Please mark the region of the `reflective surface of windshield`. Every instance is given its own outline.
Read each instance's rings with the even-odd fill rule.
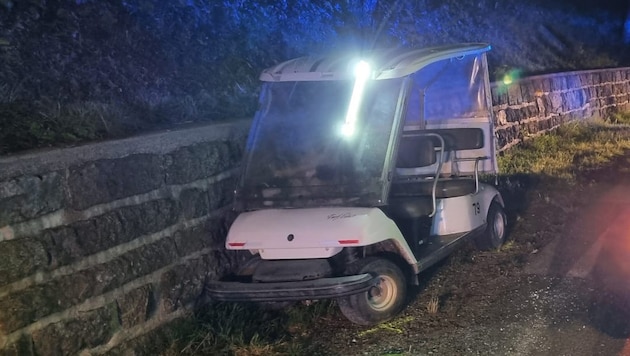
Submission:
[[[311,81],[266,83],[261,94],[261,104],[254,123],[255,128],[248,142],[247,161],[239,197],[250,208],[277,206],[290,206],[294,207],[332,205],[377,205],[381,197],[383,170],[401,86],[402,79],[368,81],[364,91],[353,134],[347,137],[342,132],[354,86],[354,81]]]

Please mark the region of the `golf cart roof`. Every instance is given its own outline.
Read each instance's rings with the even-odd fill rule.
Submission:
[[[353,66],[360,60],[364,60],[370,64],[373,70],[372,80],[388,79],[403,77],[415,72],[428,64],[445,59],[482,53],[491,49],[491,45],[484,43],[462,43],[442,46],[413,49],[402,48],[400,49],[376,50],[359,55],[355,54],[349,54],[333,56],[308,56],[289,60],[264,70],[260,76],[260,80],[269,82],[288,81],[313,81],[349,79],[354,78]]]

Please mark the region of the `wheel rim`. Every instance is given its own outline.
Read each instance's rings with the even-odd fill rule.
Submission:
[[[382,275],[378,277],[376,285],[369,290],[367,294],[368,302],[371,307],[375,310],[385,310],[391,307],[396,299],[398,291],[396,287],[396,283],[392,277],[386,275]]]
[[[504,239],[505,231],[505,218],[503,214],[501,212],[497,212],[493,223],[493,228],[494,236],[498,239],[496,240],[501,241]]]

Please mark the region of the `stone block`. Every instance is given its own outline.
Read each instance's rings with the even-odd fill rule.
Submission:
[[[237,142],[218,141],[216,142],[209,142],[181,148],[165,156],[166,178],[167,184],[182,184],[190,182],[215,175],[236,166],[240,161],[242,154],[242,148]]]
[[[518,113],[517,110],[511,108],[507,108],[504,112],[505,112],[505,117],[507,122],[510,123],[519,121]]]
[[[215,183],[208,191],[208,196],[209,206],[210,210],[215,210],[219,208],[227,206],[233,202],[234,198],[234,191],[237,185],[237,178],[227,178]]]
[[[535,112],[537,112],[536,116],[543,117],[545,116],[547,111],[545,105],[545,98],[541,97],[537,97],[539,98],[536,98],[536,107]]]
[[[85,349],[89,349],[105,343],[110,339],[117,325],[117,316],[115,310],[115,306],[109,305],[98,309],[82,313],[75,318],[58,322],[47,326],[40,330],[33,332],[33,347],[36,354],[41,355],[75,355]]]
[[[57,172],[52,172],[41,175],[33,176],[24,176],[0,182],[0,227],[25,221],[61,209],[65,204],[63,188],[63,177],[61,173]]]
[[[137,205],[122,208],[116,211],[124,232],[124,236],[118,241],[123,242],[130,241],[140,236],[160,231],[176,223],[181,213],[181,207],[177,201],[170,199],[160,199]]]
[[[547,112],[553,112],[557,113],[561,112],[563,103],[563,99],[562,94],[558,92],[554,92],[549,95],[550,103],[550,108],[549,106]]]
[[[560,77],[560,85],[562,86],[562,90],[569,90],[569,80],[568,76],[564,76]]]
[[[176,232],[173,237],[176,247],[179,256],[183,257],[202,250],[211,246],[212,244],[212,232],[206,230],[204,225],[197,226],[181,231]]]
[[[498,87],[491,87],[491,91],[492,105],[495,106],[500,104],[500,96],[498,92]]]
[[[33,274],[39,270],[47,268],[49,260],[46,249],[43,243],[37,239],[31,238],[24,238],[17,240],[12,240],[0,242],[0,287]]]
[[[508,101],[509,105],[517,105],[523,102],[522,97],[520,85],[516,84],[513,84],[508,86]]]
[[[588,73],[587,75],[588,81],[588,85],[591,86],[595,85],[598,83],[598,79],[594,73]]]
[[[173,239],[178,253],[180,257],[184,257],[207,248],[219,250],[224,248],[225,239],[229,226],[229,222],[223,217],[209,219],[202,224],[180,231],[174,234]]]
[[[545,78],[541,79],[544,92],[548,93],[552,91],[551,86],[552,79],[548,78]]]
[[[550,78],[551,82],[551,91],[553,92],[557,92],[562,90],[562,77],[559,76],[555,76]]]
[[[48,315],[63,309],[58,305],[57,290],[49,288],[50,284],[44,284],[30,287],[24,290],[11,294],[0,299],[0,333],[7,334],[17,330],[28,325],[44,316]]]
[[[120,321],[123,328],[129,328],[140,324],[146,321],[153,310],[154,298],[153,289],[151,285],[145,285],[129,292],[116,300],[117,305],[119,312]]]
[[[57,228],[45,230],[37,237],[44,245],[49,258],[49,262],[48,269],[50,270],[67,265],[79,259],[86,254],[81,246],[81,242],[90,241],[98,241],[91,236],[97,234],[91,230],[89,236],[77,236],[77,231],[71,226],[63,226]]]
[[[68,186],[70,206],[74,209],[81,210],[101,203],[110,202],[118,199],[148,192],[163,186],[162,161],[160,155],[146,154],[137,154],[120,159],[102,160],[88,163],[84,165],[69,168]]]
[[[532,88],[531,87],[531,83],[528,81],[521,81],[520,83],[519,81],[522,99],[525,102],[531,101],[534,96],[534,93]]]
[[[507,88],[503,85],[499,86],[501,87],[497,87],[497,92],[499,96],[498,104],[501,105],[502,105],[508,104],[508,93]]]
[[[507,116],[505,110],[500,110],[493,115],[493,116],[495,120],[494,125],[498,127],[506,125],[508,123],[507,118]]]
[[[162,275],[160,281],[160,301],[159,312],[166,313],[170,313],[187,305],[193,303],[201,297],[203,292],[203,287],[210,271],[215,270],[217,266],[212,266],[217,262],[212,259],[200,257],[200,258],[189,260],[182,264],[174,267]]]
[[[537,105],[529,105],[523,108],[523,109],[525,112],[525,116],[528,118],[537,117],[540,113]],[[536,98],[536,103],[538,99],[539,98]]]
[[[181,192],[180,197],[180,202],[184,219],[188,220],[191,219],[206,215],[210,212],[209,205],[208,197],[208,193],[200,189],[196,188],[190,188],[192,189],[187,189]]]
[[[588,74],[582,73],[580,74],[579,75],[579,84],[581,88],[584,88],[590,86]]]

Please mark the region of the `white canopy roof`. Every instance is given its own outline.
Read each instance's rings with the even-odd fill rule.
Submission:
[[[263,81],[311,81],[348,79],[353,77],[354,73],[353,69],[355,64],[360,60],[367,61],[373,70],[372,79],[377,80],[403,77],[417,71],[428,64],[444,59],[482,53],[490,50],[491,46],[485,43],[463,43],[451,45],[413,49],[406,48],[385,50],[375,50],[361,55],[353,54],[346,54],[334,56],[308,56],[289,60],[264,70],[259,79]]]

